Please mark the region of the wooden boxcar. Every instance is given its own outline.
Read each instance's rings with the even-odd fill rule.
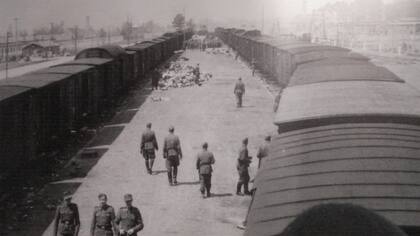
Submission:
[[[92,58],[105,58],[113,60],[114,68],[113,67],[114,73],[114,79],[117,83],[118,89],[119,91],[126,87],[129,83],[130,77],[129,71],[130,71],[129,67],[128,58],[126,51],[121,47],[117,45],[104,45],[99,47],[89,48],[85,49],[81,51],[76,55],[75,59]]]
[[[94,66],[95,70],[95,75],[97,86],[99,99],[98,104],[98,108],[100,112],[112,106],[117,95],[119,91],[119,82],[114,78],[117,78],[118,72],[115,68],[115,64],[113,63],[113,59],[97,58],[87,58],[83,59],[79,59],[61,64],[54,67],[59,67],[67,65],[73,65]]]
[[[32,112],[31,102],[33,89],[29,87],[10,85],[6,83],[2,83],[0,86],[0,165],[0,179],[6,176],[20,165],[34,158],[36,154],[35,144],[35,138],[31,132]]]
[[[246,236],[260,236],[279,235],[284,229],[297,215],[313,206],[324,203],[350,203],[363,206],[376,212],[407,231],[420,228],[420,202],[418,198],[420,191],[420,126],[404,124],[382,123],[351,123],[349,124],[338,124],[297,130],[283,133],[274,138],[270,147],[270,155],[262,163],[254,182],[255,192],[253,200],[247,220]]]

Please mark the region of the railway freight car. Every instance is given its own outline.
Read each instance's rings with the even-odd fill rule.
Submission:
[[[72,95],[64,98],[65,100],[60,120],[62,128],[65,130],[77,129],[85,125],[96,123],[99,115],[103,110],[100,98],[102,97],[104,92],[102,82],[94,66],[88,65],[56,65],[56,66],[33,72],[37,74],[48,74],[67,75],[69,78],[69,83],[66,87],[66,93]]]
[[[31,132],[31,114],[32,110],[31,103],[33,90],[29,87],[4,84],[0,86],[0,151],[1,155],[0,162],[0,179],[4,178],[9,173],[13,171],[23,163],[30,161],[35,155],[35,140]]]
[[[355,123],[337,124],[300,129],[282,133],[273,139],[270,151],[270,155],[262,164],[254,183],[255,191],[247,220],[246,236],[268,236],[279,235],[284,229],[297,215],[315,205],[326,203],[349,203],[363,206],[376,212],[402,228],[410,235],[419,235],[420,202],[418,198],[420,191],[420,147],[420,129],[418,125],[387,123],[366,123]]]
[[[95,77],[99,79],[96,80],[97,84],[97,88],[99,97],[97,99],[99,113],[101,113],[105,110],[114,105],[114,102],[119,93],[120,89],[119,82],[113,78],[118,78],[119,70],[116,70],[115,65],[112,59],[100,58],[86,58],[82,59],[79,59],[54,66],[52,67],[58,67],[72,65],[93,66],[95,70]]]
[[[117,45],[104,45],[99,47],[89,48],[85,49],[81,51],[76,55],[75,59],[92,58],[103,58],[112,59],[113,69],[114,72],[113,79],[116,83],[116,90],[120,91],[129,85],[132,79],[132,75],[131,75],[130,71],[132,71],[129,67],[130,65],[126,51],[121,47]]]
[[[249,214],[246,235],[277,235],[300,213],[315,205],[325,203],[350,203],[364,206],[382,215],[412,235],[417,235],[420,225],[417,220],[420,216],[418,197],[420,190],[420,160],[419,156],[420,130],[420,94],[386,69],[368,63],[338,61],[335,57],[298,66],[288,86],[283,92],[275,120],[279,134],[272,143],[269,157],[263,162],[262,167],[258,172],[254,185],[256,190]]]

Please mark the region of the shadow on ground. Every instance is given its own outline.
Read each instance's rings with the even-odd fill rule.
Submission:
[[[198,181],[192,181],[190,182],[178,182],[177,186],[178,185],[197,185],[201,183]]]
[[[211,193],[211,198],[225,197],[229,197],[234,195],[231,193]]]
[[[23,202],[27,206],[23,206],[22,213],[18,215],[18,225],[14,225],[12,219],[10,219],[11,223],[3,222],[8,224],[8,230],[0,235],[26,236],[29,235],[42,235],[45,230],[53,220],[55,214],[56,206],[60,205],[65,192],[74,193],[82,183],[59,183],[57,184],[47,184],[41,191],[31,198]]]
[[[163,173],[167,173],[167,170],[155,170],[154,172],[153,170],[153,175],[158,175]]]
[[[89,147],[100,146],[107,145],[111,145],[117,138],[120,135],[124,128],[124,126],[113,126],[111,127],[106,127],[102,128],[94,139],[88,146]]]
[[[107,148],[89,148],[84,150],[75,158],[67,165],[61,173],[60,180],[70,179],[75,178],[81,178],[86,177],[89,172],[97,163],[100,159],[108,150]]]
[[[117,115],[112,119],[113,120],[106,125],[110,125],[125,124],[130,123],[130,122],[136,114],[137,112],[137,110],[124,110],[124,111],[117,113]]]

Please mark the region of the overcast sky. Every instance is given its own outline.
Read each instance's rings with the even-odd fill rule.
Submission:
[[[7,28],[14,25],[14,18],[19,17],[18,24],[19,29],[27,29],[31,34],[33,27],[46,26],[51,22],[60,22],[62,19],[67,27],[78,25],[83,28],[86,24],[86,16],[90,16],[91,25],[96,28],[101,27],[118,26],[129,16],[135,24],[149,20],[153,20],[163,25],[168,25],[177,13],[181,13],[185,10],[187,18],[202,19],[215,19],[219,21],[225,21],[233,19],[246,19],[250,21],[262,22],[263,6],[264,4],[264,15],[266,19],[292,16],[301,12],[302,8],[302,0],[0,0],[0,32],[5,32]],[[307,10],[310,11],[319,7],[329,2],[335,2],[338,0],[307,0]],[[350,2],[353,0],[345,0],[344,1]]]

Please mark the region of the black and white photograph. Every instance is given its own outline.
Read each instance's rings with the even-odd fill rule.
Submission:
[[[0,0],[0,236],[338,236],[420,236],[420,0]]]

